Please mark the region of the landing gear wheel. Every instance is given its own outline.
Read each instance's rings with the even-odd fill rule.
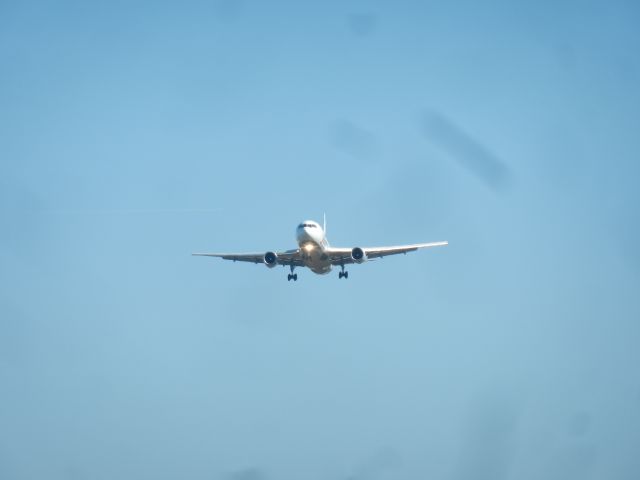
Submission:
[[[292,273],[288,274],[288,281],[294,280],[292,281],[297,281],[298,276],[294,272],[294,268],[296,267],[292,264],[290,264],[290,268],[291,272]]]
[[[344,269],[344,265],[341,265],[341,270],[339,273],[339,279],[346,278],[344,279],[348,279],[348,271],[345,271]]]

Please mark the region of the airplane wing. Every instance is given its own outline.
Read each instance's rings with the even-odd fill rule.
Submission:
[[[448,241],[442,241],[438,242],[434,242],[394,246],[372,247],[361,248],[368,259],[373,259],[380,258],[391,255],[404,254],[420,249],[448,245]],[[356,263],[352,257],[352,248],[330,248],[325,252],[330,256],[332,265],[339,265]]]
[[[192,253],[193,256],[201,256],[221,258],[225,260],[228,260],[253,263],[264,263],[265,256],[266,252],[257,252],[255,253]],[[286,266],[294,265],[295,266],[303,266],[303,263],[299,253],[299,249],[280,252],[274,252],[276,255],[276,264]]]

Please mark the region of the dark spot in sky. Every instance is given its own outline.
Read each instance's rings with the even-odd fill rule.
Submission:
[[[638,273],[640,273],[640,251],[637,246],[640,245],[640,210],[636,208],[630,208],[631,203],[629,203],[623,208],[619,209],[618,218],[616,222],[617,236],[619,237],[621,245],[621,251],[628,265]]]
[[[554,43],[553,47],[557,59],[561,67],[566,70],[571,70],[576,67],[577,59],[577,53],[575,48],[570,42],[564,41]]]
[[[454,478],[461,480],[497,480],[509,478],[509,469],[513,460],[517,417],[512,407],[500,400],[476,406],[468,424],[468,431],[464,442],[458,469]]]
[[[265,480],[268,478],[266,474],[263,470],[253,467],[243,469],[232,472],[227,476],[228,480]]]
[[[0,235],[0,246],[15,252],[24,252],[41,244],[42,240],[47,238],[47,232],[50,225],[48,219],[42,214],[44,202],[38,195],[27,188],[6,178],[0,180],[0,219],[3,229],[2,235]]]
[[[377,25],[377,18],[374,14],[368,13],[356,13],[348,15],[347,20],[350,31],[357,36],[363,37],[375,33]]]
[[[11,301],[0,296],[0,302],[3,306],[2,317],[2,322],[0,322],[0,366],[11,364],[18,365],[22,365],[27,363],[33,359],[33,346],[36,335],[34,323],[28,318],[18,309],[13,306]]]
[[[583,436],[588,433],[591,423],[591,417],[588,413],[584,412],[577,412],[569,419],[568,428],[568,432],[572,435],[578,437]]]
[[[422,129],[427,139],[438,147],[445,151],[460,165],[492,189],[498,191],[504,190],[509,185],[511,174],[505,163],[487,147],[467,133],[444,115],[431,111],[424,114],[422,120]]]
[[[66,474],[65,478],[69,480],[83,480],[89,478],[89,474],[88,476],[84,471],[79,468],[75,466],[71,466],[66,469]]]
[[[394,449],[390,447],[383,447],[376,451],[361,464],[356,469],[354,473],[347,477],[348,480],[365,480],[382,476],[383,473],[397,468],[402,464],[400,454]]]
[[[552,480],[580,479],[589,478],[591,471],[596,463],[597,457],[597,452],[595,447],[591,445],[573,445],[573,446],[560,449],[553,456],[547,466],[548,470],[543,477]]]
[[[241,13],[243,9],[244,5],[244,0],[218,0],[213,3],[213,7],[214,11],[218,17],[222,20],[228,21],[235,20]]]
[[[376,143],[375,136],[370,132],[347,120],[340,120],[332,125],[330,129],[330,136],[332,145],[337,149],[357,159],[370,161],[376,149]]]

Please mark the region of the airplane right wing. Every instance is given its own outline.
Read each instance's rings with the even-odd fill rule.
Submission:
[[[380,258],[391,255],[404,254],[424,248],[428,248],[448,245],[448,241],[433,242],[394,246],[355,248],[329,248],[326,252],[330,257],[333,265],[338,265],[355,263],[359,263],[357,258],[353,257],[362,254],[362,258],[371,259]]]
[[[403,254],[421,249],[448,245],[448,241],[441,241],[435,242],[406,245],[381,247],[371,247],[363,249],[368,258],[379,258],[390,255]]]

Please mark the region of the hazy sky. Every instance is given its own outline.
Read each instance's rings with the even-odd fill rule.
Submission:
[[[397,479],[496,480],[640,479],[640,192],[640,9],[634,1],[489,2],[353,1],[42,2],[6,0],[0,3],[0,479],[71,479],[374,480]],[[294,227],[305,218],[320,220],[326,211],[330,242],[348,247],[449,240],[451,246],[351,267],[348,281],[300,270],[298,283],[286,282],[287,270],[189,256],[192,251],[255,251],[294,248]]]

